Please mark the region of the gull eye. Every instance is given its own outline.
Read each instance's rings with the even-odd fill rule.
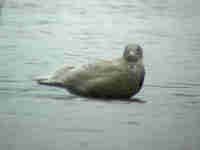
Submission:
[[[139,46],[136,50],[138,52],[142,51],[141,50]]]
[[[139,46],[136,50],[136,53],[139,55],[143,54],[142,53],[142,51],[140,47]]]

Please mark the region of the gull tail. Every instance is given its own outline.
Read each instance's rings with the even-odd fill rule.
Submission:
[[[41,85],[51,86],[64,88],[63,83],[52,79],[50,78],[38,78],[40,79],[36,79],[36,82]]]

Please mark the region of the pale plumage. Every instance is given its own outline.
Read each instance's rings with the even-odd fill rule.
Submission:
[[[124,53],[122,57],[111,61],[101,61],[93,64],[89,64],[78,67],[64,67],[55,72],[53,75],[48,78],[36,79],[39,84],[59,87],[67,89],[70,92],[82,96],[92,97],[113,98],[128,98],[138,93],[141,88],[143,84],[145,73],[143,62],[143,53],[142,49],[139,45],[135,44],[130,44],[125,47]]]

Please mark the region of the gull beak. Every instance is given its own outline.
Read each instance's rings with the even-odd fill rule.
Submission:
[[[128,53],[132,56],[134,56],[136,54],[132,51],[131,51]]]

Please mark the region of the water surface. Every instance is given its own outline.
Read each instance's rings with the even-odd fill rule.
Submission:
[[[75,150],[81,149],[94,150],[112,150],[128,150],[132,149],[143,150],[149,149],[176,150],[199,150],[200,146],[200,121],[199,117],[200,113],[200,53],[199,49],[200,45],[200,20],[199,1],[175,0],[168,0],[164,1],[158,0],[109,0],[105,1],[97,0],[80,1],[64,0],[55,1],[23,0],[1,0],[0,7],[0,84],[0,148],[6,150],[62,150],[66,149]],[[114,101],[110,102],[77,97],[70,94],[64,90],[50,87],[41,87],[33,81],[35,77],[48,74],[64,64],[75,65],[92,62],[99,59],[111,59],[122,55],[124,46],[130,42],[139,43],[144,49],[144,59],[147,72],[143,90],[135,97],[146,103]]]

